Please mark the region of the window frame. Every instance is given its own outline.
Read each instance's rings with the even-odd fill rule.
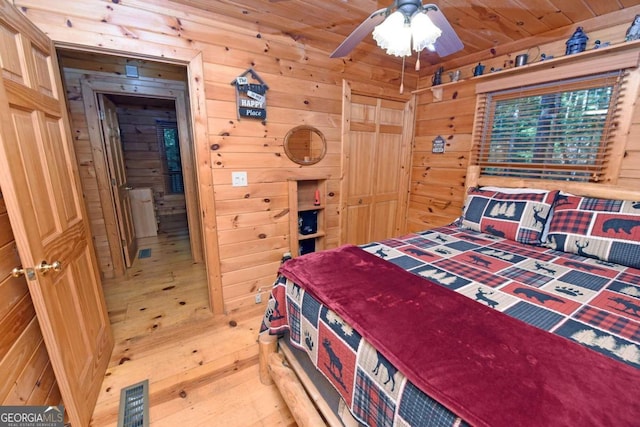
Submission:
[[[601,74],[526,86],[486,93],[487,114],[483,118],[482,132],[478,148],[477,162],[487,174],[498,175],[502,174],[522,178],[538,178],[583,181],[600,181],[606,169],[612,137],[617,123],[616,113],[624,74],[622,70],[618,70]],[[522,110],[522,120],[537,121],[535,136],[522,139],[512,138],[507,142],[497,130],[495,124],[500,117],[498,109],[506,103],[525,106],[526,100],[537,97],[563,97],[563,95],[603,88],[611,88],[604,119],[592,122],[598,126],[595,130],[586,128],[585,137],[595,136],[598,141],[597,147],[593,147],[593,138],[581,145],[578,141],[576,145],[582,152],[582,158],[567,158],[563,161],[557,157],[558,148],[569,147],[573,142],[570,137],[565,139],[570,124],[562,120],[551,119],[540,122],[540,112],[544,107],[537,104],[531,110]],[[532,155],[531,161],[522,161],[523,157],[517,155],[519,149]],[[516,130],[512,121],[507,117],[508,126],[505,130]],[[561,136],[548,136],[549,132],[561,132]],[[557,112],[567,111],[565,106],[559,106]],[[545,124],[551,124],[550,129],[544,129]],[[498,148],[508,144],[510,147]]]
[[[184,195],[184,173],[182,165],[182,155],[180,147],[179,131],[177,121],[165,120],[156,119],[156,133],[160,152],[162,167],[162,173],[164,180],[165,195]],[[171,129],[175,130],[176,136],[176,148],[178,156],[180,160],[180,171],[170,171],[168,160],[164,130],[166,129]],[[180,177],[182,191],[175,191],[172,182],[172,175],[179,175]]]
[[[631,116],[636,96],[635,92],[637,76],[629,77],[633,69],[637,75],[638,54],[623,47],[606,52],[593,51],[578,55],[562,57],[557,59],[530,64],[526,66],[480,77],[476,87],[476,112],[472,134],[472,145],[470,165],[481,166],[481,175],[487,175],[482,167],[479,150],[482,140],[485,118],[488,113],[487,94],[502,91],[584,77],[620,70],[622,74],[618,102],[612,114],[611,133],[606,149],[607,159],[602,172],[592,182],[616,184],[624,154],[627,133],[631,122]],[[631,96],[625,96],[628,90]]]

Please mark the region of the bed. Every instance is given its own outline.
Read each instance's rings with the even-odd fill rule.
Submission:
[[[599,184],[564,183],[479,177],[478,168],[470,167],[467,177],[468,192],[462,216],[455,224],[359,246],[348,245],[295,258],[282,264],[262,325],[260,339],[261,380],[276,382],[299,425],[399,425],[403,426],[518,425],[638,425],[640,415],[640,287],[640,193]]]

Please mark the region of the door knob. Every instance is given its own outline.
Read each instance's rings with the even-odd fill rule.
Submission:
[[[23,269],[19,267],[14,267],[11,272],[11,275],[16,278],[23,276],[26,272],[25,269]]]
[[[26,275],[29,280],[34,280],[35,278],[35,273],[34,269],[30,268],[24,268],[16,267],[12,269],[11,274],[13,277],[18,278]]]
[[[46,275],[50,270],[57,272],[61,271],[62,267],[62,265],[59,261],[55,261],[49,265],[46,261],[42,261],[40,265],[35,267],[37,271],[41,273],[42,275]]]

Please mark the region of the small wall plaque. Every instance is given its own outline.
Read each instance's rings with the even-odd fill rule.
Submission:
[[[445,141],[443,137],[439,136],[437,136],[432,142],[433,144],[432,149],[432,153],[444,153],[445,151]]]
[[[266,121],[267,116],[266,105],[267,101],[266,96],[266,92],[269,88],[255,71],[251,67],[242,74],[232,81],[231,84],[236,86],[236,91],[237,113],[238,119],[245,118],[252,118]]]

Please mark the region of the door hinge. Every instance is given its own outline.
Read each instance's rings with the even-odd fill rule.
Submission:
[[[103,110],[99,110],[99,116],[100,120],[105,120],[105,112]]]
[[[113,178],[111,178],[111,183],[113,186],[117,185],[116,182],[117,181]]]

